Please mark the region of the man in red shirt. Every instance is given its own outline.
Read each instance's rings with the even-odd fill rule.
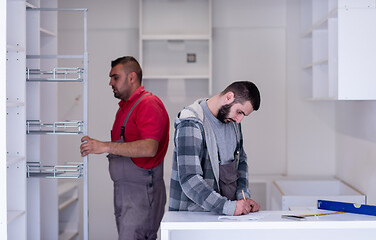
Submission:
[[[142,69],[135,58],[129,56],[116,59],[111,63],[110,80],[109,84],[112,88],[115,98],[121,99],[111,133],[112,142],[104,142],[85,136],[81,139],[82,143],[80,148],[82,157],[88,154],[97,154],[108,153],[110,175],[114,183],[114,203],[116,222],[119,235],[119,239],[156,239],[159,226],[164,213],[166,198],[166,192],[163,177],[163,160],[167,151],[169,138],[169,118],[166,110],[161,100],[156,96],[145,90],[141,84],[142,80]]]

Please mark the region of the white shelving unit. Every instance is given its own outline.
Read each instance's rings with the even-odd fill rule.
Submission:
[[[79,227],[79,201],[78,184],[83,183],[84,198],[83,203],[83,238],[88,240],[88,232],[87,157],[80,159],[70,159],[62,164],[58,157],[58,150],[65,147],[59,145],[59,139],[69,135],[87,135],[87,74],[88,60],[86,39],[87,35],[86,17],[87,9],[67,9],[57,8],[57,1],[45,0],[34,0],[27,3],[27,58],[26,74],[27,98],[27,116],[26,125],[27,143],[28,209],[33,209],[28,214],[28,239],[79,239]],[[73,12],[82,13],[83,25],[82,37],[84,47],[83,51],[75,55],[58,55],[57,38],[58,14],[69,14]],[[82,115],[80,120],[58,120],[58,88],[67,84],[74,84],[68,87],[82,89],[83,98]],[[73,67],[64,65],[67,59],[75,59],[79,66]],[[84,180],[76,180],[82,177]]]
[[[143,68],[144,79],[152,81],[154,79],[165,79],[171,81],[182,79],[197,79],[207,81],[209,95],[211,95],[212,87],[212,22],[211,18],[212,0],[140,0],[139,5],[140,12],[139,17],[140,40],[139,57],[140,63]]]
[[[6,126],[7,130],[6,139],[6,150],[7,154],[6,165],[7,169],[6,174],[7,192],[6,190],[7,204],[7,239],[26,239],[26,220],[27,216],[26,211],[26,148],[25,123],[26,119],[25,96],[25,74],[24,70],[26,65],[25,51],[26,47],[26,34],[25,1],[12,1],[8,0],[6,12],[7,20],[7,34],[6,73]]]
[[[324,100],[372,100],[376,99],[376,81],[373,80],[376,73],[376,68],[372,65],[376,60],[376,46],[374,43],[376,40],[376,4],[374,0],[301,0],[301,24],[302,34],[301,38],[302,56],[301,60],[302,66],[302,78],[305,91],[304,96],[311,99]]]
[[[59,138],[68,135],[80,135],[87,134],[87,66],[88,68],[86,9],[57,9],[57,0],[6,0],[6,33],[6,89],[5,93],[6,97],[6,130],[5,143],[0,144],[6,148],[6,181],[0,182],[1,189],[6,189],[6,210],[4,214],[1,205],[0,221],[1,239],[38,239],[79,239],[80,210],[79,197],[79,183],[83,183],[83,230],[83,239],[88,239],[88,189],[87,158],[69,159],[62,164],[58,159],[58,150],[65,146],[59,146]],[[58,55],[57,46],[57,30],[58,14],[63,14],[71,11],[82,13],[84,51],[76,55]],[[82,90],[82,120],[58,120],[58,92],[59,84],[78,84]],[[62,59],[77,59],[79,63],[76,67],[64,66]],[[3,218],[8,219],[4,224]]]

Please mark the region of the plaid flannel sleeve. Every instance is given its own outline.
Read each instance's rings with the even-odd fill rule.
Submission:
[[[202,161],[206,152],[204,149],[205,144],[203,138],[202,131],[197,123],[190,121],[183,121],[176,130],[175,140],[175,144],[177,156],[177,166],[180,184],[185,195],[195,203],[206,210],[222,214],[227,199],[216,192],[208,183],[204,178],[204,173],[207,170],[202,168],[208,164],[202,164]],[[213,178],[208,180],[213,183]]]

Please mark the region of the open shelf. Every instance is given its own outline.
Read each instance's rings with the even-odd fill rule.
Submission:
[[[66,199],[64,202],[60,203],[59,204],[59,208],[58,206],[59,211],[63,210],[67,207],[73,203],[78,201],[78,197],[76,196],[77,197],[73,197],[69,199]]]
[[[328,20],[328,19],[333,18],[337,18],[338,13],[338,9],[333,9],[333,10],[312,25],[309,29],[302,33],[301,37],[303,38],[306,37],[311,37],[312,32],[315,30],[319,29],[323,29],[327,28]]]
[[[208,87],[208,92],[211,96],[212,86],[212,6],[212,0],[182,0],[178,1],[162,0],[141,0],[139,3],[139,60],[144,72],[144,79],[158,79],[163,80],[178,79],[199,80],[204,82]]]
[[[58,186],[58,194],[59,198],[58,202],[59,216],[59,239],[75,239],[78,235],[78,229],[77,225],[78,221],[78,211],[77,213],[78,205],[78,187],[77,183],[72,183],[71,181],[65,183]]]

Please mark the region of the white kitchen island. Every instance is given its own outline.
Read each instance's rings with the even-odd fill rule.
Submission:
[[[295,239],[303,240],[312,239],[339,239],[343,240],[348,239],[376,239],[376,216],[365,215],[346,213],[321,216],[308,217],[303,221],[282,219],[281,216],[287,214],[301,214],[326,213],[331,211],[317,210],[309,211],[262,211],[257,214],[262,218],[255,220],[247,220],[243,218],[238,220],[228,219],[218,219],[219,215],[207,212],[166,212],[161,223],[161,240],[187,240],[198,239],[209,240],[213,239],[217,240],[222,239],[242,240],[249,239],[263,239],[261,240],[274,239],[279,240],[286,239],[290,240]]]

